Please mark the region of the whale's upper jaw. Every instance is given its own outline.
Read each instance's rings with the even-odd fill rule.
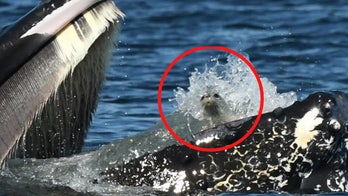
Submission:
[[[0,85],[4,83],[9,78],[29,59],[34,55],[51,40],[55,37],[57,33],[67,26],[69,23],[95,5],[106,0],[69,0],[71,1],[63,0],[52,0],[48,1],[42,1],[41,4],[36,7],[12,25],[8,26],[0,31]],[[118,10],[117,13],[119,18],[124,17],[123,13]]]
[[[32,151],[20,148],[26,156],[45,158],[55,156],[65,156],[77,152],[81,148],[85,134],[91,119],[91,114],[95,109],[99,90],[104,77],[103,75],[112,44],[114,35],[117,30],[119,21],[124,16],[111,0],[53,0],[43,2],[11,26],[7,27],[0,32],[0,147],[0,166],[4,165],[6,159],[11,155],[22,137],[21,141],[31,147]],[[69,149],[63,145],[71,145]],[[99,54],[89,54],[93,51]],[[100,42],[101,46],[94,42]],[[27,133],[29,137],[23,137]],[[77,69],[80,73],[75,73]]]

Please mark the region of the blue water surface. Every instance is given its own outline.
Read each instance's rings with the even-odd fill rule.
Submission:
[[[101,95],[100,102],[85,145],[86,149],[95,148],[102,144],[142,132],[160,120],[157,107],[157,90],[160,79],[164,71],[174,58],[190,48],[202,45],[221,45],[249,55],[251,61],[261,77],[266,77],[277,86],[279,92],[295,91],[301,100],[312,92],[338,90],[347,92],[348,75],[346,71],[348,62],[348,1],[312,1],[308,0],[288,1],[269,0],[265,1],[251,0],[220,0],[216,1],[208,0],[195,1],[191,0],[161,1],[157,0],[120,0],[115,3],[126,15],[119,37],[118,48],[114,50],[111,63],[107,73],[106,82]],[[164,101],[173,97],[173,90],[178,86],[184,87],[188,85],[188,76],[195,67],[202,68],[210,59],[219,57],[223,59],[226,53],[207,51],[185,57],[181,62],[172,69],[166,81],[163,96]],[[165,102],[163,105],[165,113],[174,112],[173,103]]]

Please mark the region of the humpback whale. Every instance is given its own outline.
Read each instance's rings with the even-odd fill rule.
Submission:
[[[0,138],[0,164],[2,168],[10,157],[30,157],[43,158],[67,156],[81,151],[85,135],[91,119],[91,115],[97,104],[98,93],[104,78],[105,69],[112,44],[119,25],[119,20],[124,17],[123,13],[119,10],[111,0],[47,0],[42,2],[31,11],[13,24],[2,29],[0,33]]]
[[[123,16],[111,0],[53,0],[44,1],[25,16],[12,25],[0,30],[0,60],[0,165],[4,167],[10,157],[30,157],[43,158],[67,156],[80,151],[93,112],[96,106],[98,94],[107,62],[108,52],[119,25],[119,21]],[[178,144],[171,143],[163,148],[131,158],[124,163],[118,162],[109,165],[96,180],[91,179],[90,183],[107,183],[130,186],[150,186],[162,191],[177,193],[195,193],[203,190],[211,193],[230,192],[279,192],[302,193],[347,192],[347,135],[348,95],[340,92],[314,93],[303,101],[299,101],[286,108],[278,108],[271,112],[263,114],[256,131],[240,145],[228,150],[217,153],[199,152]],[[227,145],[239,139],[254,122],[255,116],[215,126],[216,127],[198,132],[190,143],[208,148]],[[99,160],[99,151],[87,155]],[[53,185],[56,191],[70,190]],[[7,181],[0,181],[8,187]],[[68,175],[73,169],[68,167]]]
[[[332,92],[328,93],[316,93],[311,95],[303,101],[298,101],[286,108],[278,108],[271,112],[263,114],[259,124],[254,132],[241,144],[231,149],[216,153],[199,152],[182,145],[174,144],[156,152],[145,154],[137,158],[132,159],[125,163],[117,163],[101,173],[103,182],[129,186],[151,186],[163,191],[177,193],[196,193],[200,190],[212,193],[231,192],[248,192],[252,193],[278,192],[303,193],[342,192],[348,191],[347,176],[347,149],[346,145],[347,131],[347,113],[348,95],[340,92]],[[250,128],[256,117],[251,117],[244,119],[226,123],[198,133],[192,143],[203,147],[215,147],[229,144],[240,138]]]

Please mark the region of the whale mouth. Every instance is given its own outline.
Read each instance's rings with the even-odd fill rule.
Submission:
[[[12,25],[10,25],[0,31],[0,37],[0,60],[1,64],[0,69],[2,74],[0,76],[0,86],[17,71],[20,69],[23,64],[31,58],[47,44],[54,39],[59,33],[61,31],[74,21],[76,23],[77,19],[81,17],[81,15],[89,13],[93,15],[92,9],[96,8],[100,4],[107,4],[108,1],[104,0],[86,0],[84,1],[74,0],[68,1],[44,1]],[[114,10],[109,13],[103,13],[112,21],[124,17],[124,14],[115,7]],[[115,17],[110,17],[112,12],[116,12]]]
[[[100,88],[104,78],[105,69],[113,42],[119,25],[119,20],[124,17],[123,13],[119,10],[111,0],[88,0],[84,1],[73,0],[69,1],[44,1],[14,24],[1,31],[0,38],[0,112],[0,165],[4,166],[8,157],[31,157],[42,158],[67,156],[80,151],[91,119],[91,114],[95,109]]]

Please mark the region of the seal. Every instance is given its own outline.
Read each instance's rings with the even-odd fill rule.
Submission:
[[[123,15],[111,0],[70,0],[66,1],[58,0],[45,0],[26,15],[13,24],[2,29],[0,35],[0,168],[4,166],[7,159],[15,155],[19,157],[31,157],[42,158],[66,156],[81,151],[84,139],[91,120],[91,114],[96,107],[99,90],[104,79],[104,74],[110,51],[119,22]]]
[[[210,120],[212,125],[216,125],[231,121],[232,120],[229,120],[232,115],[232,111],[229,106],[226,102],[219,94],[219,93],[211,91],[209,91],[202,95],[200,100],[202,105],[203,115],[205,118]]]
[[[347,150],[344,140],[347,136],[347,112],[348,95],[338,92],[316,93],[311,95],[303,101],[298,101],[286,108],[278,108],[271,112],[263,114],[259,124],[254,132],[240,145],[228,150],[217,153],[209,153],[196,151],[181,145],[171,145],[157,152],[141,156],[123,164],[118,164],[108,167],[101,175],[102,181],[119,185],[136,186],[151,186],[162,191],[177,193],[196,193],[202,191],[213,193],[230,192],[249,193],[281,192],[298,193],[341,192],[348,191],[346,178],[347,170],[346,164]],[[199,146],[213,147],[235,141],[243,135],[253,123],[255,116],[242,120],[223,124],[216,127],[200,132],[197,140],[192,142]]]

